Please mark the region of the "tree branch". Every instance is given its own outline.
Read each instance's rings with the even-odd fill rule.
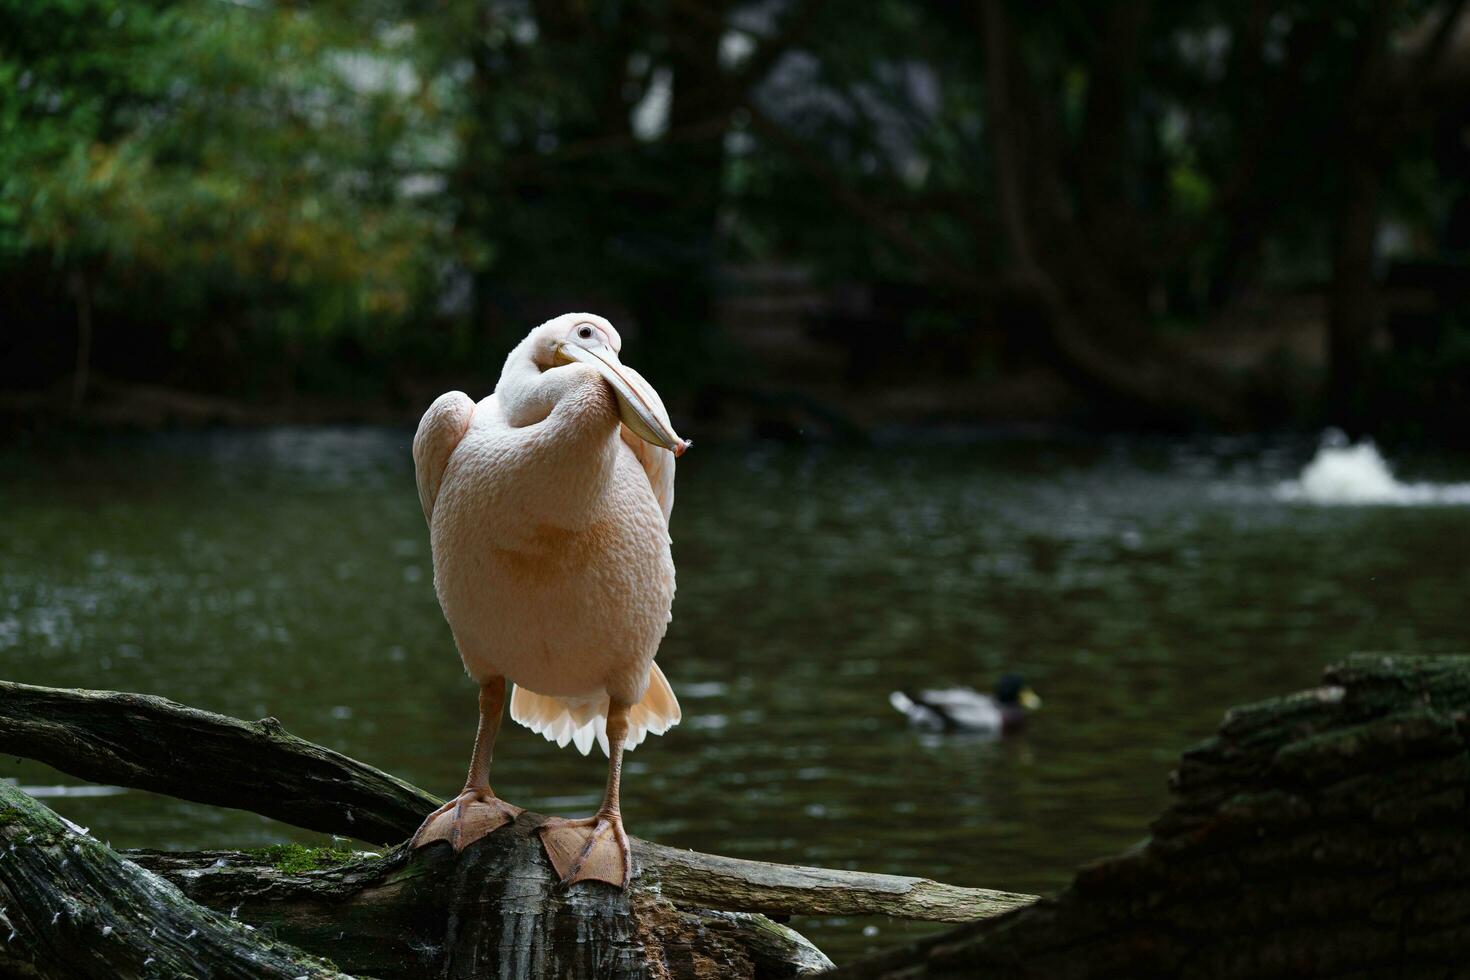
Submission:
[[[921,878],[787,865],[715,856],[634,840],[634,851],[643,870],[676,905],[771,914],[830,915],[881,915],[914,920],[960,922],[993,917],[1036,902],[1037,896],[945,884]]]
[[[994,170],[995,196],[1015,278],[1032,286],[1045,278],[1036,258],[1026,210],[1027,197],[1023,184],[1019,123],[1010,92],[1011,72],[1008,53],[1014,44],[1001,0],[984,0],[980,6],[985,54],[986,109],[988,114]]]
[[[291,735],[273,718],[250,722],[185,706],[161,697],[140,694],[48,688],[0,681],[0,752],[35,759],[88,781],[138,788],[196,802],[248,810],[304,828],[380,843],[404,839],[440,801],[414,786],[339,753]]]

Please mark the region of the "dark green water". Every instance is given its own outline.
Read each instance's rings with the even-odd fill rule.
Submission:
[[[1324,664],[1351,651],[1465,652],[1470,510],[1463,507],[1327,507],[1277,501],[1271,488],[1298,471],[1310,448],[1101,443],[1065,446],[998,444],[848,451],[702,446],[681,463],[673,532],[680,581],[673,622],[659,659],[684,704],[685,723],[631,755],[623,793],[629,832],[665,843],[746,857],[919,875],[1034,893],[1064,885],[1078,864],[1132,844],[1166,800],[1165,777],[1180,749],[1210,734],[1227,706],[1314,684]],[[414,489],[406,431],[281,430],[131,439],[0,453],[0,677],[33,683],[143,691],[246,718],[275,715],[289,728],[445,795],[460,786],[474,728],[475,700],[433,596],[427,538]],[[57,795],[45,801],[117,846],[231,847],[314,837],[262,818],[129,791],[100,796]],[[997,743],[914,734],[886,704],[893,687],[958,682],[985,687],[1004,669],[1021,669],[1047,702],[1026,737]],[[584,815],[599,801],[604,765],[508,724],[496,752],[495,787],[512,802],[547,812]],[[912,933],[896,922],[796,922],[839,962]],[[39,765],[0,759],[0,775],[33,787],[76,783]],[[1428,477],[1464,478],[1443,460],[1420,467]]]

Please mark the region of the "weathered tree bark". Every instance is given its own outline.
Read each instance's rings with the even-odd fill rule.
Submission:
[[[832,963],[797,933],[758,914],[684,910],[660,890],[657,869],[640,863],[637,885],[626,893],[596,885],[562,889],[545,859],[535,830],[543,817],[526,815],[457,855],[446,845],[436,844],[415,853],[401,847],[382,857],[361,856],[333,869],[292,873],[259,856],[224,851],[189,855],[136,852],[130,858],[176,883],[192,900],[257,925],[263,932],[327,956],[346,971],[388,978],[429,974],[450,977],[595,977],[604,978],[797,976],[829,969]]]
[[[128,861],[10,785],[0,782],[0,977],[87,978],[208,976],[218,978],[321,978],[341,976],[334,967],[295,948],[266,938],[246,923],[200,908],[166,881]]]
[[[894,980],[921,977],[1174,978],[1466,976],[1470,947],[1470,659],[1361,656],[1328,670],[1324,687],[1230,711],[1216,737],[1186,752],[1172,780],[1175,801],[1152,826],[1152,837],[1134,850],[1089,866],[1062,892],[1016,913],[970,925],[835,971],[842,980]]]
[[[297,873],[276,868],[258,856],[228,852],[179,855],[138,852],[132,859],[172,881],[199,903],[235,914],[274,936],[322,953],[346,970],[385,978],[431,974],[453,977],[606,977],[611,978],[796,976],[828,970],[832,963],[799,934],[758,914],[681,909],[659,889],[656,873],[643,865],[637,885],[626,893],[599,886],[562,889],[546,861],[535,830],[543,818],[525,816],[456,856],[448,846],[434,845],[416,854],[400,847],[384,857],[361,857],[335,869]]]
[[[641,874],[641,886],[626,893],[607,888],[562,889],[544,857],[535,829],[543,818],[523,819],[456,855],[446,844],[411,852],[402,846],[384,857],[336,852],[308,856],[346,863],[322,871],[294,871],[271,864],[270,855],[225,852],[185,855],[139,852],[127,860],[10,786],[0,787],[0,976],[64,977],[175,976],[319,978],[358,974],[380,977],[596,977],[602,980],[787,977],[823,972],[832,962],[798,933],[759,914],[680,910]]]

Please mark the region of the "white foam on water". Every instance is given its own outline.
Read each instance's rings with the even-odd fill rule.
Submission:
[[[1299,479],[1284,481],[1276,487],[1276,497],[1281,500],[1326,505],[1470,505],[1470,483],[1406,483],[1397,479],[1371,439],[1352,445],[1337,432],[1326,437],[1314,458],[1303,468]]]

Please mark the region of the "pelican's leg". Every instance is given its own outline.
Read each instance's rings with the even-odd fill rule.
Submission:
[[[585,880],[598,880],[626,889],[630,881],[632,864],[630,847],[621,819],[619,803],[623,748],[627,733],[629,705],[611,702],[605,727],[609,744],[609,768],[604,800],[596,815],[590,818],[574,820],[549,818],[539,832],[550,861],[564,884],[569,885]]]
[[[446,840],[458,851],[514,820],[522,809],[498,799],[489,785],[489,771],[504,704],[506,683],[503,677],[482,684],[479,696],[480,720],[466,784],[460,795],[446,803],[427,817],[411,839],[410,846],[416,848],[437,840]]]

